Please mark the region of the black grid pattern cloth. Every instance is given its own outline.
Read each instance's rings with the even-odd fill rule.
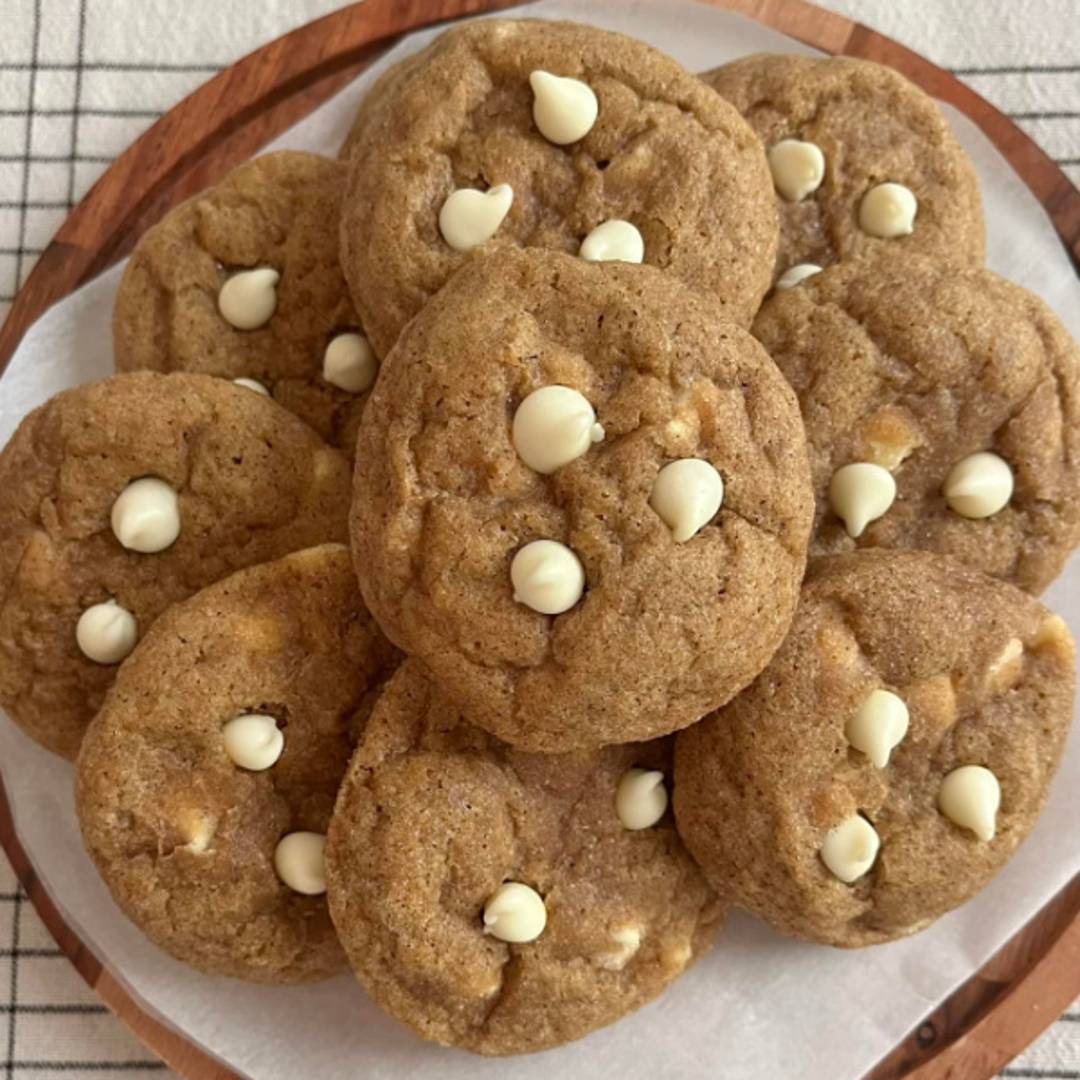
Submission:
[[[53,233],[110,162],[159,116],[221,68],[270,39],[340,6],[338,0],[243,0],[183,0],[0,0],[0,321]],[[1080,175],[1080,0],[817,0],[907,44],[957,74],[1024,127],[1079,185]],[[0,854],[0,1080],[117,1076],[159,1078],[173,1075],[107,1012],[58,950]],[[1080,1080],[1080,1006],[1078,1002],[1037,1044],[1005,1070],[1003,1076]]]

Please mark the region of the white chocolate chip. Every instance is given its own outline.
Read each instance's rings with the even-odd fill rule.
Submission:
[[[883,768],[887,766],[891,752],[905,737],[909,724],[909,713],[905,702],[895,694],[885,689],[875,689],[864,700],[846,724],[845,733],[849,744],[867,756],[877,768]]]
[[[854,814],[833,828],[827,833],[820,851],[822,860],[830,872],[842,882],[850,884],[868,872],[876,860],[880,847],[880,838],[871,824],[859,814]]]
[[[944,816],[959,827],[972,831],[980,841],[989,842],[994,838],[996,830],[996,815],[1000,805],[1001,792],[999,783],[993,772],[983,766],[965,765],[952,771],[943,779],[938,796],[938,805]]]
[[[686,542],[715,517],[722,504],[724,492],[723,480],[718,472],[709,462],[696,458],[685,458],[668,464],[659,471],[654,482],[649,502],[652,508],[671,530],[673,538],[678,543]]]
[[[274,868],[279,878],[287,887],[300,894],[313,896],[325,893],[326,884],[324,852],[326,839],[324,834],[307,831],[298,831],[286,835],[278,842],[273,856]]]
[[[917,198],[910,189],[898,183],[887,182],[871,188],[862,198],[859,209],[859,225],[866,234],[879,238],[892,238],[913,233],[918,207]]]
[[[325,381],[347,392],[357,394],[366,391],[374,382],[377,372],[377,362],[373,351],[366,337],[358,332],[347,332],[336,335],[326,347],[323,363],[323,377]]]
[[[502,941],[512,943],[528,943],[538,938],[546,926],[547,914],[544,902],[538,893],[527,885],[515,882],[508,882],[500,886],[486,901],[483,913],[484,932]]]
[[[999,456],[991,452],[977,452],[963,459],[954,466],[947,477],[942,490],[947,503],[954,512],[968,519],[982,519],[995,515],[1010,502],[1014,487],[1014,479],[1010,466]]]
[[[633,924],[628,924],[615,929],[611,934],[612,948],[598,955],[595,960],[596,964],[603,969],[613,971],[621,971],[637,952],[640,947],[642,936],[641,928]]]
[[[1001,693],[1015,685],[1023,671],[1024,659],[1024,646],[1021,639],[1015,637],[1008,640],[998,656],[992,661],[987,670],[986,684],[993,693]]]
[[[793,139],[785,139],[770,147],[767,156],[775,187],[784,199],[790,202],[799,202],[819,188],[825,176],[825,156],[819,147],[814,143]]]
[[[807,279],[821,272],[823,268],[817,264],[809,263],[800,263],[791,267],[780,276],[774,287],[776,291],[787,291],[794,288]]]
[[[239,271],[229,276],[220,288],[217,301],[220,314],[230,325],[239,330],[255,330],[265,325],[274,314],[277,304],[276,286],[280,278],[278,271],[270,267],[260,267],[250,270]]]
[[[893,504],[897,491],[895,480],[887,470],[878,465],[867,463],[854,463],[843,466],[834,473],[830,483],[828,495],[831,508],[844,522],[848,535],[855,539],[861,536],[867,525],[885,514]]]
[[[99,664],[108,665],[118,664],[132,651],[137,641],[138,634],[136,621],[133,615],[113,600],[88,607],[81,615],[76,626],[76,641],[81,652],[89,659]]]
[[[586,83],[572,78],[556,76],[541,69],[530,73],[529,80],[534,95],[533,118],[542,136],[557,145],[566,145],[582,139],[592,128],[597,118],[599,106],[595,93]]]
[[[184,846],[191,852],[195,854],[201,854],[207,851],[216,832],[217,820],[200,810],[191,810],[182,814],[179,821],[179,828],[185,840]]]
[[[632,768],[623,774],[616,789],[615,802],[616,813],[620,821],[626,829],[636,831],[650,828],[662,818],[668,804],[668,795],[662,771]]]
[[[585,574],[579,559],[571,549],[560,543],[548,540],[538,540],[525,545],[515,555],[511,564],[511,579],[514,590],[513,600],[543,614],[554,615],[567,611],[577,603],[584,590]]]
[[[257,380],[246,377],[239,377],[232,380],[234,384],[240,386],[263,396],[271,396],[268,388],[262,383]]]
[[[449,246],[459,252],[467,252],[483,244],[496,233],[509,211],[513,201],[513,190],[509,184],[499,184],[486,191],[474,189],[459,189],[454,191],[443,204],[439,214],[439,226],[441,234]]]
[[[178,496],[171,486],[156,477],[144,477],[129,484],[114,502],[111,512],[111,527],[116,538],[126,549],[141,553],[156,553],[164,550],[173,544],[179,535],[181,527]]]
[[[644,257],[644,241],[640,232],[632,223],[618,219],[612,219],[604,222],[592,230],[582,243],[579,252],[580,256],[587,261],[617,261],[640,264]]]
[[[604,439],[604,429],[596,420],[596,414],[587,399],[575,389],[551,384],[534,391],[523,400],[516,410],[512,427],[512,438],[516,451],[527,466],[542,474],[550,474],[584,454],[592,444]]]
[[[284,737],[274,717],[261,714],[243,714],[226,723],[222,732],[225,751],[234,764],[250,771],[263,771],[270,768],[280,759],[284,746]]]

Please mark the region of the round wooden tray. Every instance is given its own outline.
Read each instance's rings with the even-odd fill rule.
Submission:
[[[165,115],[118,159],[66,220],[21,290],[0,333],[0,371],[6,365],[27,328],[49,306],[127,254],[140,234],[174,205],[212,183],[348,83],[405,32],[446,19],[511,6],[511,0],[365,0],[291,32],[226,69]],[[902,1041],[864,1080],[989,1080],[1080,995],[1080,879],[1079,875],[992,959]],[[952,103],[979,125],[1045,207],[1075,262],[1080,266],[1080,193],[1031,139],[973,91],[917,54],[857,23],[801,0],[704,0],[713,6],[738,11],[825,52],[871,59],[897,68],[935,97]],[[191,1080],[237,1080],[236,1075],[144,1011],[67,924],[44,889],[17,838],[4,788],[0,781],[0,840],[33,904],[67,956],[105,1003],[164,1061]]]

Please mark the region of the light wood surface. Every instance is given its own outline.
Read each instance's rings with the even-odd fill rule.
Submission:
[[[509,6],[514,0],[365,0],[291,32],[226,69],[166,114],[117,160],[69,216],[23,286],[0,333],[0,371],[7,363],[26,329],[49,306],[127,254],[140,234],[176,203],[212,183],[348,83],[405,32],[439,21]],[[1080,992],[1080,880],[1079,876],[975,975],[928,1017],[871,1072],[865,1080],[987,1080],[1056,1018]],[[716,7],[739,11],[823,51],[874,60],[894,66],[933,95],[958,107],[982,128],[1045,207],[1074,262],[1080,263],[1080,193],[1031,139],[971,89],[915,53],[861,25],[802,0],[706,0]],[[70,928],[40,883],[15,833],[4,789],[0,782],[0,840],[39,914],[73,964],[109,1007],[168,1064],[190,1080],[229,1080],[236,1075],[145,1011]]]

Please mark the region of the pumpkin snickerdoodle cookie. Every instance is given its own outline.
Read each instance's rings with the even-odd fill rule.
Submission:
[[[257,392],[264,392],[311,424],[327,441],[351,450],[361,410],[378,366],[362,331],[338,262],[338,231],[347,170],[341,163],[306,152],[284,151],[261,156],[236,168],[225,179],[177,207],[141,238],[124,272],[114,310],[114,344],[118,370],[194,371],[238,380]]]
[[[428,1039],[486,1054],[526,1053],[558,1045],[618,1019],[654,998],[709,946],[724,912],[680,842],[666,808],[670,771],[670,740],[561,755],[535,755],[514,750],[464,721],[415,660],[407,660],[385,687],[346,775],[330,825],[326,853],[330,910],[347,954],[361,982],[380,1005]]]
[[[61,393],[25,418],[0,456],[0,701],[21,728],[48,748],[71,758],[124,658],[165,608],[236,570],[315,544],[346,539],[350,468],[342,454],[323,443],[307,425],[266,398],[207,375],[141,373],[123,374]]]
[[[813,561],[789,636],[750,689],[677,739],[674,802],[680,834],[718,891],[787,933],[838,946],[869,945],[916,932],[975,894],[1003,867],[1034,826],[1060,761],[1072,715],[1077,655],[1065,622],[1016,588],[932,553],[869,551]]]
[[[348,145],[350,180],[342,220],[342,263],[367,332],[380,356],[387,352],[404,326],[473,250],[536,247],[658,266],[707,296],[732,320],[747,326],[770,282],[778,237],[772,185],[760,142],[734,108],[668,57],[640,41],[580,24],[534,20],[479,20],[451,27],[425,50],[384,74],[365,103]]]
[[[340,971],[346,964],[327,912],[321,850],[337,790],[376,689],[396,657],[362,605],[345,546],[325,545],[241,571],[173,607],[156,622],[122,669],[108,699],[84,738],[77,769],[77,808],[86,846],[120,907],[157,945],[200,970],[266,983],[308,981]]]
[[[797,597],[812,509],[802,426],[793,392],[756,341],[718,316],[712,303],[655,268],[592,264],[561,253],[507,249],[464,266],[414,321],[387,358],[359,431],[351,530],[357,572],[369,607],[392,641],[422,659],[471,721],[524,750],[559,751],[655,737],[688,725],[750,683],[782,640]]]

